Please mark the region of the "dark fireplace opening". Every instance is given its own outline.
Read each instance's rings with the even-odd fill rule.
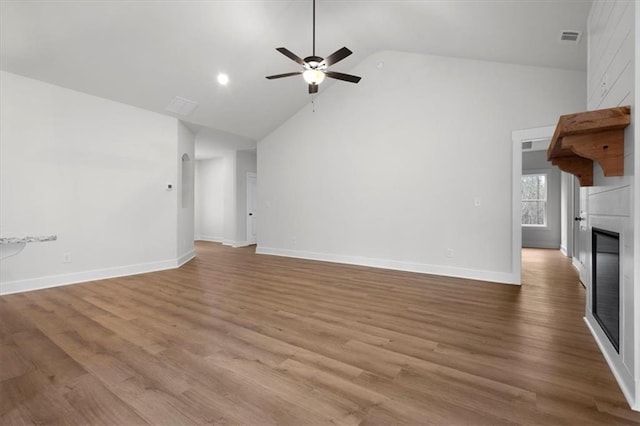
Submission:
[[[592,267],[593,271],[592,288],[592,310],[593,314],[617,352],[619,352],[620,280],[619,272],[620,268],[620,241],[618,233],[593,227],[592,232],[592,246],[593,258]]]

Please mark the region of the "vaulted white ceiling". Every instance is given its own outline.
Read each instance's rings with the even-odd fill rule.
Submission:
[[[303,58],[311,54],[311,25],[312,9],[310,0],[218,1],[90,1],[2,1],[0,12],[0,66],[4,70],[161,113],[175,95],[198,102],[199,106],[185,121],[257,141],[277,127],[311,99],[300,76],[269,81],[264,76],[298,70],[298,65],[274,50],[283,45]],[[443,55],[536,66],[586,70],[586,39],[576,47],[558,43],[561,30],[585,30],[591,2],[566,0],[452,1],[317,0],[317,55],[325,56],[345,45],[355,53],[334,66],[333,70],[346,72],[370,54],[384,49]],[[220,86],[215,79],[219,72],[226,72],[232,81],[226,86]],[[351,84],[326,80],[319,92],[331,84]]]

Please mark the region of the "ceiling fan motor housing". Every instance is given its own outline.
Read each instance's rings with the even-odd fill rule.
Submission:
[[[323,62],[324,58],[316,56],[309,56],[305,58],[304,57],[304,61],[309,68],[312,69],[322,69],[326,68],[326,63]]]

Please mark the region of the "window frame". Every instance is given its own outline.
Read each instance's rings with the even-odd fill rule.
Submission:
[[[521,198],[520,202],[521,210],[522,211],[522,206],[524,202],[544,202],[544,224],[526,224],[522,223],[522,213],[520,218],[521,226],[526,228],[543,229],[548,228],[549,200],[549,174],[547,170],[528,170],[522,172],[520,182],[520,190]],[[522,182],[524,178],[531,176],[545,176],[544,199],[528,199],[526,200],[522,198]]]

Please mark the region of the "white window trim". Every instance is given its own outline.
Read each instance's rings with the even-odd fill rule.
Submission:
[[[521,197],[520,204],[521,207],[523,201],[545,201],[545,218],[544,216],[545,224],[522,224],[521,222],[521,227],[535,229],[546,229],[550,226],[548,225],[549,189],[549,175],[548,170],[523,170],[521,175],[520,184],[522,186],[522,178],[529,176],[535,176],[544,175],[546,183],[545,192],[545,196],[544,200],[523,200]],[[520,222],[522,221],[522,217],[520,215]]]

